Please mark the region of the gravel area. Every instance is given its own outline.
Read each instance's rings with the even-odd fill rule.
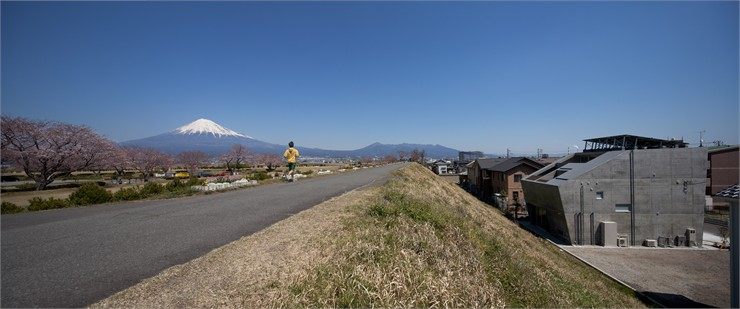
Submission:
[[[730,307],[730,253],[726,250],[643,248],[644,247],[623,248],[583,247],[561,246],[561,248],[579,257],[594,266],[656,300],[668,307]]]

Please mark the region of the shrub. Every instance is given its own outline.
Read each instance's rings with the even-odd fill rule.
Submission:
[[[78,190],[71,194],[69,198],[69,202],[74,205],[82,205],[99,204],[109,202],[113,198],[112,194],[105,189],[101,187],[95,183],[84,183]]]
[[[137,187],[130,187],[128,188],[123,188],[113,194],[113,199],[117,201],[127,201],[141,199],[142,197]]]
[[[35,197],[30,200],[30,204],[27,209],[30,211],[35,211],[51,209],[65,208],[70,206],[69,200],[65,199],[58,199],[54,198],[44,199],[39,197]]]
[[[165,188],[159,184],[155,182],[148,182],[138,191],[142,198],[143,198],[163,193]]]
[[[24,209],[23,208],[16,205],[14,203],[8,202],[3,201],[1,204],[1,214],[7,214],[18,213],[24,211]]]
[[[272,178],[264,171],[258,171],[260,172],[253,173],[249,178],[252,180],[256,180],[260,181]]]
[[[186,187],[186,184],[180,181],[179,179],[175,178],[174,180],[169,182],[165,185],[165,189],[170,192],[174,192],[179,190],[182,188]]]
[[[205,185],[205,180],[198,179],[197,177],[191,177],[186,184],[187,187],[199,185]]]

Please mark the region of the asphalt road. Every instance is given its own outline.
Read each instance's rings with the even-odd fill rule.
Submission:
[[[381,183],[401,164],[397,164],[332,176],[306,179],[293,183],[275,184],[216,194],[165,200],[131,202],[1,216],[1,270],[0,277],[1,307],[79,307],[86,306],[158,273],[168,267],[186,262],[239,238],[254,233],[294,214],[318,204],[325,200],[370,183]]]

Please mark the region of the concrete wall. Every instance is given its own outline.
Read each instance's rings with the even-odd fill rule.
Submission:
[[[645,238],[655,239],[659,236],[674,237],[678,235],[683,236],[687,227],[695,228],[697,232],[697,243],[701,244],[701,237],[703,229],[704,197],[707,164],[705,148],[678,148],[674,149],[634,150],[634,166],[635,178],[633,211],[635,218],[635,244],[640,245]],[[617,223],[617,234],[630,234],[631,213],[627,212],[616,212],[616,204],[630,204],[629,151],[622,151],[619,155],[581,175],[557,186],[561,202],[563,215],[570,243],[578,243],[577,226],[582,221],[582,244],[594,244],[599,238],[598,226],[600,221],[613,221]],[[555,195],[550,192],[544,199],[538,190],[544,190],[539,186],[531,185],[532,181],[526,181],[524,187],[528,202],[537,206],[559,204],[554,201]],[[603,192],[603,199],[597,199],[597,192]],[[583,199],[581,199],[581,188],[583,188]]]

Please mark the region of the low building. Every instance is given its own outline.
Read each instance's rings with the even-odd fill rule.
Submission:
[[[458,154],[458,160],[453,162],[453,166],[455,173],[462,174],[467,173],[467,166],[471,163],[477,159],[486,158],[482,151],[460,151]]]
[[[485,199],[490,199],[493,195],[492,176],[492,171],[488,170],[490,168],[507,159],[505,158],[483,158],[481,159],[477,159],[467,165],[467,178],[469,191],[480,198]]]
[[[709,148],[708,152],[709,168],[707,174],[707,178],[706,195],[714,195],[728,187],[738,184],[738,180],[740,177],[740,163],[739,161],[740,155],[738,146],[727,146],[721,147]]]
[[[455,172],[453,168],[452,167],[453,165],[451,161],[441,160],[437,160],[435,161],[428,164],[428,165],[432,171],[436,174],[441,175],[451,174],[455,174]]]
[[[524,177],[542,168],[544,165],[537,162],[531,159],[523,157],[512,157],[504,160],[490,167],[485,169],[491,172],[491,181],[492,191],[495,195],[497,193],[504,197],[508,206],[517,204],[521,205],[525,205],[524,193],[522,188],[521,181]]]
[[[607,245],[617,243],[639,245],[648,239],[667,244],[701,244],[704,218],[706,172],[708,165],[706,148],[686,148],[687,144],[680,140],[665,140],[628,135],[619,135],[585,140],[584,152],[569,155],[531,174],[521,182],[526,195],[529,216],[533,223],[546,229],[553,234],[572,244],[592,245],[596,244]],[[616,236],[604,231],[611,231],[616,224]]]

